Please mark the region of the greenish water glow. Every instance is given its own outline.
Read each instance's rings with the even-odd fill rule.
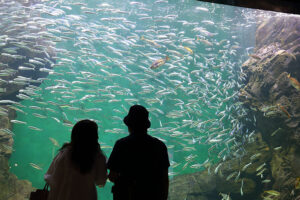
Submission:
[[[99,141],[105,153],[109,156],[115,141],[127,135],[127,128],[122,121],[130,106],[136,103],[144,105],[149,111],[152,125],[148,133],[163,140],[167,146],[172,164],[170,171],[170,176],[195,172],[206,169],[202,167],[195,167],[209,158],[211,163],[219,161],[218,153],[228,146],[223,142],[219,142],[217,146],[209,152],[208,151],[215,143],[206,142],[212,132],[225,130],[226,135],[222,137],[222,141],[231,138],[230,134],[237,124],[231,120],[237,118],[240,107],[236,102],[240,81],[238,80],[241,64],[245,60],[246,48],[254,46],[255,21],[249,10],[193,1],[174,1],[153,3],[153,1],[143,1],[136,3],[125,1],[107,1],[108,6],[98,1],[90,1],[85,5],[72,5],[72,1],[56,2],[51,1],[43,3],[51,11],[62,9],[65,13],[54,17],[43,12],[42,17],[55,20],[56,25],[47,25],[47,31],[56,36],[58,53],[54,70],[40,86],[32,100],[21,100],[25,114],[18,112],[16,120],[26,121],[28,125],[14,124],[14,152],[10,160],[11,171],[21,179],[29,179],[35,187],[43,187],[43,177],[58,149],[49,138],[54,138],[60,145],[70,140],[71,127],[62,124],[69,121],[74,124],[81,119],[88,118],[96,120],[99,126]],[[157,69],[153,70],[149,68],[154,61],[167,55],[172,59]],[[101,199],[111,199],[110,182],[100,193]],[[214,46],[208,46],[197,40],[197,36],[210,42]],[[160,48],[149,41],[141,40],[141,36],[160,45]],[[211,119],[217,119],[200,126],[200,123]],[[28,126],[37,127],[43,131],[31,130]],[[41,170],[34,169],[30,163],[40,166]],[[193,54],[189,53],[184,47],[192,48]],[[47,118],[35,117],[34,112]],[[168,50],[174,50],[184,56],[178,55]],[[221,158],[229,152],[229,148],[222,154]],[[197,124],[188,124],[187,120],[191,120]],[[35,109],[29,106],[37,106],[42,109]],[[61,86],[61,88],[50,88],[54,86]],[[223,110],[225,116],[221,121],[222,115]],[[70,6],[71,10],[62,6]],[[241,15],[248,12],[249,16]]]

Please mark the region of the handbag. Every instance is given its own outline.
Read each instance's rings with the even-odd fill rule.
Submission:
[[[30,197],[29,200],[47,200],[49,194],[49,190],[48,189],[49,185],[47,182],[44,187],[44,189],[38,189],[35,191],[30,193]]]

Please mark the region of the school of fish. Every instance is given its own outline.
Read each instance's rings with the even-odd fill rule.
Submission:
[[[221,5],[190,6],[182,16],[175,11],[184,3],[169,3],[163,0],[155,1],[153,5],[135,1],[85,3],[73,1],[45,0],[35,4],[23,5],[14,1],[0,0],[0,70],[1,93],[6,92],[9,85],[13,84],[22,86],[14,99],[0,99],[0,105],[6,105],[17,112],[17,118],[10,121],[13,125],[34,134],[27,137],[34,137],[38,134],[44,134],[48,145],[57,148],[70,139],[68,134],[51,132],[47,129],[53,124],[57,131],[70,130],[77,120],[89,117],[98,123],[102,148],[109,154],[116,139],[124,136],[128,133],[122,121],[132,104],[143,104],[149,111],[152,124],[149,133],[165,142],[169,151],[171,162],[170,176],[205,169],[217,173],[222,163],[214,169],[209,168],[219,160],[225,161],[230,156],[242,157],[244,153],[241,149],[244,141],[250,141],[254,130],[248,130],[240,119],[255,123],[255,118],[247,118],[247,109],[238,101],[239,89],[243,86],[244,74],[241,68],[242,63],[249,58],[249,49],[254,49],[249,43],[241,44],[238,35],[238,27],[251,28],[255,20],[250,14],[244,16],[245,22],[234,23],[232,18],[222,15],[220,20],[212,20],[212,16],[218,16],[217,9],[222,9]],[[44,169],[37,165],[38,160],[30,160],[27,165],[39,170]],[[19,66],[11,66],[4,60],[20,60],[23,64]],[[41,57],[29,57],[21,53],[26,51],[38,53]],[[239,178],[240,172],[236,172],[226,179]],[[18,72],[24,74],[11,80],[8,79]],[[0,115],[7,115],[8,111],[1,107]],[[41,78],[32,75],[42,73],[49,75]],[[222,199],[230,199],[229,195],[222,193]],[[189,17],[188,12],[192,12],[194,17]],[[244,170],[249,166],[244,166]]]

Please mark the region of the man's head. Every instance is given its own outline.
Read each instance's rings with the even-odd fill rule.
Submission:
[[[149,127],[150,129],[151,124],[148,118],[149,117],[149,113],[146,108],[140,105],[134,105],[130,107],[130,109],[128,115],[124,117],[123,122],[128,126],[129,130],[133,131],[134,133],[137,132],[145,132]]]

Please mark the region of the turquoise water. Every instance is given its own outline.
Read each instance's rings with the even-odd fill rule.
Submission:
[[[254,36],[256,25],[254,15],[252,10],[192,1],[142,1],[138,2],[122,1],[106,2],[92,1],[77,3],[73,1],[47,1],[31,7],[41,12],[41,17],[49,22],[44,29],[56,45],[52,48],[57,54],[50,73],[38,88],[32,89],[36,94],[21,102],[23,112],[17,112],[17,119],[27,124],[13,124],[14,140],[14,151],[10,160],[11,171],[21,179],[29,179],[35,187],[43,187],[43,177],[57,151],[63,143],[69,141],[72,125],[81,119],[87,118],[95,120],[99,126],[99,141],[105,153],[109,156],[115,141],[127,135],[127,128],[122,121],[130,106],[137,103],[145,106],[150,112],[151,127],[148,133],[166,142],[171,162],[170,177],[202,170],[210,170],[209,166],[221,159],[225,159],[234,143],[232,139],[234,133],[248,135],[250,130],[240,131],[243,126],[239,119],[247,112],[238,101],[238,91],[242,84],[240,79],[241,67],[254,45]],[[156,69],[149,69],[152,63],[166,56],[171,57],[165,64]],[[112,199],[110,192],[110,183],[99,193],[101,199]]]

